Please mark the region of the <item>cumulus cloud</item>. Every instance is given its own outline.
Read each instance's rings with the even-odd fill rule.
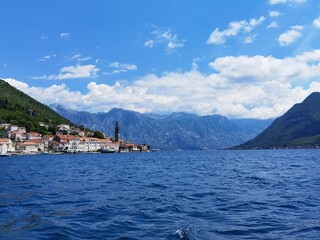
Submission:
[[[151,32],[152,37],[153,38],[146,41],[145,40],[144,46],[149,48],[153,48],[155,45],[160,44],[165,45],[166,51],[168,54],[172,53],[175,49],[184,47],[184,41],[185,43],[186,39],[180,40],[177,35],[173,33],[172,29],[159,27],[152,25],[154,26],[151,27],[155,29]]]
[[[249,43],[253,43],[256,37],[256,35],[253,35],[245,37],[244,42],[244,43],[249,44]]]
[[[320,82],[315,80],[320,78],[320,49],[282,59],[271,56],[228,56],[218,58],[211,62],[210,66],[215,73],[211,74],[204,74],[194,68],[186,72],[169,72],[162,75],[149,74],[132,82],[110,84],[99,84],[93,81],[87,85],[87,92],[82,93],[68,89],[65,84],[55,85],[47,87],[32,87],[25,83],[12,79],[5,79],[11,84],[40,101],[48,104],[62,101],[67,107],[96,112],[109,110],[114,107],[118,107],[141,112],[164,112],[183,111],[197,113],[202,115],[211,114],[221,114],[229,117],[256,118],[270,118],[279,116],[289,109],[293,104],[300,102],[311,93],[315,91],[320,91]]]
[[[237,83],[241,82],[243,84],[261,83],[268,81],[275,81],[281,83],[286,82],[299,81],[314,78],[320,75],[320,50],[316,50],[292,57],[280,59],[270,56],[261,56],[259,55],[250,57],[246,56],[240,56],[238,57],[230,56],[219,58],[209,64],[214,69],[218,72],[220,76],[226,78],[230,81]]]
[[[207,41],[208,44],[222,44],[226,42],[227,38],[234,37],[241,33],[249,33],[257,26],[261,24],[265,19],[266,18],[262,16],[258,19],[253,18],[247,22],[246,20],[230,22],[228,28],[222,31],[221,31],[217,28],[211,33]]]
[[[293,43],[299,39],[301,36],[302,38],[302,31],[304,27],[300,25],[295,25],[297,26],[291,26],[290,29],[283,33],[279,35],[278,41],[281,47],[282,46],[286,46]]]
[[[272,21],[267,27],[268,28],[277,28],[278,27],[278,23],[276,21]]]
[[[60,33],[59,37],[60,35],[60,38],[67,38],[71,35],[69,33],[65,32],[61,33]]]
[[[318,18],[313,21],[314,26],[317,26],[315,27],[320,28],[320,17]]]
[[[90,65],[84,65],[68,66],[64,67],[61,69],[59,74],[55,75],[46,75],[33,77],[33,79],[37,79],[56,80],[72,79],[79,78],[92,78],[97,76],[97,72],[99,71],[99,67],[98,69],[95,65],[88,64]]]
[[[280,16],[280,12],[276,11],[270,11],[269,13],[269,17],[276,17]]]
[[[306,0],[269,0],[269,2],[271,5],[280,4],[302,4],[306,2]]]

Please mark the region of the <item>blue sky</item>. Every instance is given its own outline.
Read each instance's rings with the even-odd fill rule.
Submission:
[[[212,114],[220,114],[234,118],[265,118],[276,117],[284,113],[295,103],[301,101],[311,92],[320,90],[320,3],[316,0],[128,0],[79,0],[75,1],[3,0],[0,4],[1,13],[0,30],[1,41],[0,48],[0,76],[11,84],[42,102],[48,104],[57,102],[71,108],[94,112],[107,111],[114,107],[144,112],[168,113],[178,111],[193,112],[201,115]]]

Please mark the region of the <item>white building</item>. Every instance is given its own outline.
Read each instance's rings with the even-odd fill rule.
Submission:
[[[42,140],[31,140],[28,142],[36,143],[37,145],[37,150],[39,151],[43,151],[41,152],[45,151],[45,142]]]
[[[32,153],[36,153],[38,152],[38,148],[39,148],[38,144],[33,142],[24,142],[17,145],[17,150],[18,150],[24,153],[28,154]]]
[[[24,134],[26,133],[26,128],[24,127],[18,127],[18,130],[17,131]]]
[[[27,133],[26,134],[26,139],[29,140],[41,140],[42,138],[41,134],[40,134],[37,132],[29,132]]]
[[[67,142],[64,143],[64,150],[68,152],[85,152],[87,151],[87,147],[84,141],[79,137],[70,137]]]
[[[11,139],[4,138],[0,138],[0,154],[4,155],[5,154],[12,152],[16,151],[15,150]]]
[[[16,125],[9,125],[8,127],[8,131],[11,131],[9,132],[13,131],[17,131],[19,127]]]
[[[101,139],[95,138],[86,137],[84,138],[83,139],[86,145],[87,151],[93,152],[97,151],[101,149],[103,145],[103,143]]]
[[[25,141],[26,139],[26,134],[22,133],[19,131],[13,131],[11,132],[6,132],[4,135],[5,138],[9,138],[14,141]]]
[[[50,145],[50,142],[52,142],[54,137],[53,135],[44,135],[42,138],[43,143],[44,141],[44,146],[46,150],[48,150]]]
[[[70,126],[66,124],[62,124],[58,126],[58,130],[62,131],[66,131],[70,130]]]

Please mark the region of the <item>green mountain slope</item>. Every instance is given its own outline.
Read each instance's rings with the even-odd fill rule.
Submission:
[[[283,148],[290,147],[294,148],[299,147],[315,147],[320,144],[320,92],[315,92],[310,95],[300,104],[296,104],[286,113],[282,116],[278,118],[266,129],[254,139],[234,148],[246,149],[263,148]]]
[[[41,133],[47,133],[47,128],[39,126],[39,122],[42,122],[50,126],[49,129],[55,129],[56,126],[63,123],[68,124],[73,126],[75,125],[55,112],[45,105],[40,103],[29,96],[18,90],[3,80],[0,79],[0,123],[9,123],[24,126],[27,128],[27,131],[37,131]]]

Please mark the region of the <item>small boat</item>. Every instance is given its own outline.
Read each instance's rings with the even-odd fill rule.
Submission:
[[[1,152],[0,157],[8,157],[12,155],[8,153],[7,153],[2,153]]]
[[[105,146],[101,148],[101,153],[115,153],[119,151],[119,148],[115,146]]]

